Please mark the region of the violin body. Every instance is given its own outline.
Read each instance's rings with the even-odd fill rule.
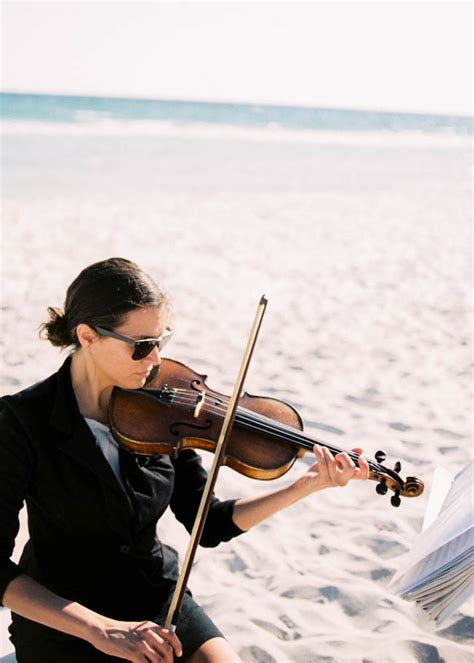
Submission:
[[[137,454],[165,454],[175,457],[182,449],[191,448],[214,452],[216,447],[223,421],[223,413],[227,405],[227,397],[209,388],[206,383],[207,376],[199,374],[178,361],[162,358],[157,376],[147,384],[146,389],[132,390],[113,389],[109,417],[112,434],[121,446]],[[291,468],[297,458],[306,452],[282,440],[277,440],[237,425],[233,427],[226,448],[224,464],[244,475],[254,479],[269,480],[282,476]],[[290,405],[274,398],[257,397],[244,392],[239,401],[239,407],[303,431],[303,422],[298,412]]]
[[[120,446],[133,453],[144,455],[165,454],[174,457],[183,449],[190,448],[215,452],[228,404],[228,397],[209,388],[206,382],[207,376],[199,374],[180,362],[170,359],[162,359],[159,368],[143,389],[131,390],[114,387],[110,401],[109,412],[110,430]],[[251,395],[245,392],[240,398],[222,463],[253,479],[269,480],[281,477],[292,467],[297,458],[312,450],[315,443],[326,446],[335,457],[341,450],[303,434],[303,421],[296,409],[281,400]],[[423,494],[424,483],[415,477],[407,477],[404,482],[399,475],[400,463],[393,469],[369,460],[370,479],[377,482],[377,492],[384,495],[389,489],[393,491],[392,506],[400,506],[400,496],[413,497]],[[350,452],[350,456],[357,465],[358,454]]]

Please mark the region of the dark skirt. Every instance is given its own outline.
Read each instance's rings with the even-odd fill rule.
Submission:
[[[12,613],[12,623],[9,628],[12,642],[15,648],[18,663],[123,663],[124,659],[106,655],[96,649],[86,641],[42,625]],[[176,633],[183,646],[183,656],[174,660],[179,661],[184,661],[204,643],[214,637],[224,637],[204,611],[194,600],[190,593],[186,592],[181,611]],[[166,618],[166,611],[162,611],[159,615],[152,616],[149,620],[162,625]]]

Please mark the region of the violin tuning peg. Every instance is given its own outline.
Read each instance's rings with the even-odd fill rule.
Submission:
[[[375,459],[378,461],[376,462],[382,463],[386,458],[386,453],[380,450],[375,453]]]
[[[381,481],[376,486],[376,492],[381,495],[385,495],[387,493],[388,489],[386,485],[386,479],[385,477],[381,479]]]
[[[395,472],[398,473],[400,472],[401,468],[401,464],[398,460],[395,464],[394,469]]]
[[[396,490],[394,495],[391,498],[391,502],[392,506],[397,507],[399,507],[401,503],[400,495],[399,497],[400,491],[398,490]]]

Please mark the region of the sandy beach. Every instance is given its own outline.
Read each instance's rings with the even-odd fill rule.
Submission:
[[[246,663],[392,663],[473,661],[474,604],[466,604],[441,630],[428,623],[413,605],[394,596],[387,587],[401,555],[411,547],[421,529],[431,479],[437,465],[457,472],[472,458],[470,410],[472,381],[470,321],[471,257],[469,148],[466,143],[439,145],[421,141],[319,142],[152,136],[26,135],[5,136],[6,173],[3,193],[2,300],[2,394],[15,392],[55,372],[65,356],[37,337],[48,306],[61,306],[67,286],[84,266],[115,254],[133,259],[153,275],[173,299],[175,336],[165,353],[208,375],[209,387],[230,393],[258,300],[264,292],[270,301],[246,385],[247,392],[285,399],[300,410],[308,434],[346,450],[360,445],[371,459],[379,448],[387,453],[387,465],[402,464],[401,476],[414,475],[425,481],[425,495],[392,508],[389,498],[377,495],[373,481],[314,494],[233,541],[198,553],[190,584],[196,599],[204,606]],[[298,461],[287,475],[273,482],[257,482],[223,468],[215,493],[222,498],[256,495],[287,484],[307,470],[310,457]],[[188,535],[168,512],[157,528],[161,539],[184,553]],[[14,555],[17,560],[27,536],[24,518]]]

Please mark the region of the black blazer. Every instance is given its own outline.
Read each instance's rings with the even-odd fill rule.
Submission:
[[[136,457],[120,449],[120,465],[127,492],[122,489],[79,410],[71,382],[70,369],[71,357],[67,357],[58,372],[41,382],[16,394],[0,398],[0,602],[9,581],[24,572],[63,597],[79,602],[102,614],[119,619],[144,619],[166,602],[176,578],[176,553],[159,541],[156,532],[157,521],[169,505],[177,518],[191,531],[207,475],[197,454],[191,450],[182,451],[175,460],[167,456]],[[232,520],[234,500],[220,501],[214,496],[201,544],[205,546],[214,546],[242,533]],[[19,526],[18,514],[26,500],[30,538],[17,565],[10,560]]]

